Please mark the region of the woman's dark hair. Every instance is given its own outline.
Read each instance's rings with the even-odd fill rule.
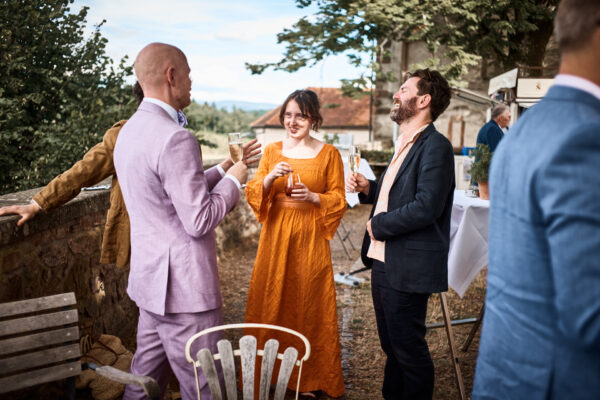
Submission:
[[[418,95],[430,94],[431,98],[430,106],[430,110],[432,121],[435,121],[439,115],[443,113],[449,105],[451,96],[451,90],[447,81],[438,71],[427,69],[414,70],[414,72],[407,74],[407,79],[414,77],[417,77],[421,79],[417,82]]]
[[[285,111],[289,102],[293,100],[297,103],[302,113],[311,119],[312,124],[311,128],[316,132],[320,128],[323,122],[323,119],[320,113],[320,106],[318,97],[316,93],[307,89],[302,90],[296,90],[287,97],[280,109],[279,118],[281,124],[284,125],[284,121]]]
[[[142,102],[144,97],[144,93],[138,81],[136,81],[134,85],[132,87],[132,92],[138,103],[138,105]]]

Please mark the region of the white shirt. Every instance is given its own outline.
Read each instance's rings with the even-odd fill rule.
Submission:
[[[560,74],[555,77],[554,85],[564,86],[581,90],[587,92],[595,97],[600,101],[600,87],[593,82],[583,78],[574,75],[566,74]]]
[[[177,111],[173,107],[166,103],[160,100],[153,98],[148,97],[144,97],[143,102],[149,102],[159,106],[166,111],[169,116],[173,119],[175,123],[179,124],[177,113]]]

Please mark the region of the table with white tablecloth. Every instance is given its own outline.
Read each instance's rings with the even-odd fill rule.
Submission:
[[[448,283],[462,298],[469,285],[481,270],[487,265],[488,251],[489,207],[489,200],[483,200],[479,198],[469,196],[465,190],[455,190],[451,219],[449,256],[448,261]],[[446,331],[450,353],[450,359],[454,368],[460,398],[465,400],[467,397],[459,362],[462,357],[460,357],[454,340],[453,325],[474,324],[461,350],[465,353],[481,323],[483,315],[483,304],[477,317],[451,321],[445,293],[441,292],[439,296],[444,321],[440,323],[432,323],[427,325],[428,329],[444,327]]]
[[[454,194],[454,200],[452,210],[450,234],[450,246],[448,262],[448,283],[462,298],[471,282],[483,268],[487,265],[488,253],[489,209],[489,200],[483,200],[477,197],[469,197],[464,190],[457,190]]]

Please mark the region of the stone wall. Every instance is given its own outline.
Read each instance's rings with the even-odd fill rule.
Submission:
[[[129,348],[134,347],[138,309],[126,294],[128,270],[98,263],[106,213],[109,205],[109,190],[82,192],[83,193],[69,203],[46,214],[41,212],[34,219],[20,227],[15,226],[19,216],[0,217],[0,303],[44,296],[73,291],[77,299],[80,322],[80,335],[90,334],[94,336],[106,333],[120,337]],[[38,189],[0,196],[0,206],[27,203]]]
[[[90,334],[95,337],[105,333],[120,337],[128,348],[135,349],[135,336],[138,312],[136,305],[131,301],[126,293],[128,270],[109,265],[99,263],[100,251],[106,212],[109,206],[109,190],[83,192],[70,202],[48,213],[40,213],[32,220],[21,227],[16,227],[17,215],[0,217],[0,302],[8,302],[74,291],[77,298],[80,322],[80,335]],[[216,230],[218,253],[227,246],[255,234],[260,229],[242,193],[238,206],[230,213]],[[0,196],[0,206],[28,203],[38,189]]]

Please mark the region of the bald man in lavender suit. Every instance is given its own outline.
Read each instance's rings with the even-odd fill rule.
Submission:
[[[139,374],[154,377],[164,391],[173,372],[178,378],[183,399],[197,398],[193,368],[185,359],[184,350],[186,342],[194,333],[222,323],[222,303],[216,261],[214,229],[239,200],[239,186],[247,180],[247,164],[256,160],[252,157],[259,152],[258,145],[245,146],[244,160],[234,164],[230,159],[204,172],[198,143],[192,134],[178,124],[176,110],[189,106],[191,89],[190,70],[185,55],[177,48],[166,44],[154,43],[143,48],[135,60],[135,69],[138,80],[146,96],[136,112],[122,128],[114,150],[114,162],[131,222],[131,257],[128,293],[140,308],[137,337],[137,348],[130,369]],[[124,399],[143,399],[145,394],[133,386],[127,386]],[[201,343],[198,348],[208,347],[215,351],[218,337],[213,336]],[[201,377],[202,399],[211,399],[206,381]]]

